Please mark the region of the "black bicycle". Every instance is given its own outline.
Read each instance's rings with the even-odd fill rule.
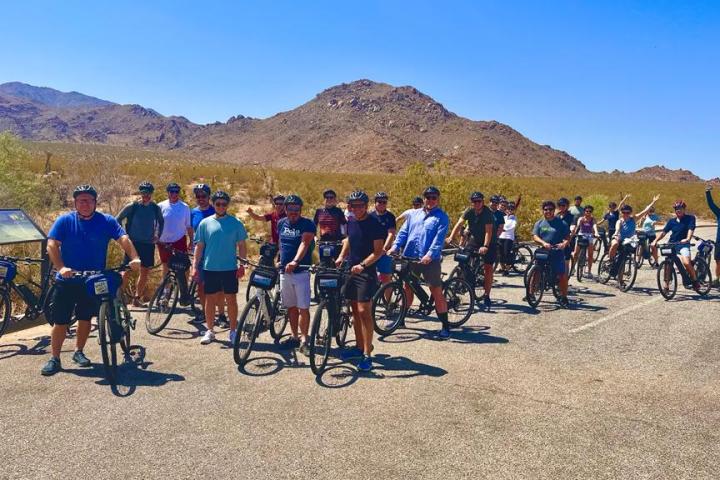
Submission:
[[[16,323],[27,320],[31,321],[45,313],[46,319],[52,325],[52,316],[47,314],[51,311],[51,304],[54,285],[53,279],[54,271],[47,267],[46,260],[24,257],[0,256],[0,338],[4,334],[11,321]],[[46,271],[41,275],[40,283],[35,282],[28,276],[24,277],[25,283],[16,283],[19,273],[17,268],[19,263],[29,265],[42,265],[41,271]],[[20,315],[13,315],[12,292],[16,293],[25,303],[25,311]],[[32,290],[37,290],[37,294]]]
[[[647,259],[649,265],[654,268],[659,264],[652,254],[652,250],[647,233],[642,230],[638,230],[636,234],[638,239],[638,245],[635,254],[635,258],[639,269],[643,264]]]
[[[325,370],[334,337],[339,349],[345,346],[348,331],[352,325],[352,318],[350,301],[345,298],[345,292],[348,283],[352,276],[346,264],[341,268],[331,268],[319,266],[313,267],[318,283],[320,302],[314,314],[309,343],[310,353],[310,364],[312,372],[319,377]],[[362,273],[358,275],[368,275]]]
[[[553,294],[558,301],[562,299],[558,281],[558,276],[553,273],[550,261],[551,251],[556,251],[560,249],[554,247],[550,250],[542,248],[535,249],[532,265],[527,271],[524,277],[524,282],[526,291],[526,295],[525,299],[531,308],[537,308],[543,297],[546,290],[552,290]]]
[[[663,297],[667,300],[671,300],[676,295],[678,286],[677,277],[678,271],[682,277],[684,288],[695,290],[702,298],[709,294],[712,283],[712,276],[709,265],[706,261],[703,255],[697,255],[692,261],[696,274],[697,282],[693,282],[681,261],[678,257],[679,251],[682,247],[690,248],[695,244],[682,243],[668,243],[664,244],[659,247],[661,255],[665,257],[658,267],[657,278],[658,289]]]
[[[712,253],[716,246],[715,242],[711,240],[706,240],[696,236],[693,236],[693,239],[697,241],[696,251],[696,255],[695,259],[702,258],[709,267],[712,261]]]
[[[522,243],[515,241],[512,246],[508,259],[503,259],[504,264],[510,267],[512,271],[521,275],[525,275],[524,274],[532,263],[533,255],[533,251],[528,243]],[[500,266],[500,254],[495,263],[495,270],[497,271]],[[498,245],[498,254],[499,252],[500,245]]]
[[[404,290],[405,283],[421,304],[413,313],[423,315],[430,315],[434,310],[434,301],[432,295],[424,289],[425,282],[415,273],[411,269],[411,265],[421,263],[416,259],[399,256],[393,256],[393,281],[381,287],[373,297],[372,306],[372,312],[374,323],[374,329],[379,335],[384,336],[391,334],[404,322],[405,317],[410,311],[408,299]],[[454,328],[462,326],[470,317],[475,310],[475,296],[473,287],[463,278],[459,276],[453,276],[442,282],[442,290],[448,305],[448,325]]]
[[[151,334],[155,335],[164,329],[178,310],[178,303],[182,306],[189,306],[196,317],[202,313],[202,308],[197,297],[197,283],[193,280],[188,284],[186,273],[191,266],[189,253],[170,248],[172,253],[168,263],[168,271],[155,291],[152,298],[147,307],[145,318],[146,329]]]
[[[572,264],[570,276],[574,274],[579,282],[582,282],[584,278],[589,278],[591,274],[591,269],[588,262],[588,251],[590,244],[590,238],[581,235],[577,237],[577,244],[579,247],[577,261]],[[594,258],[594,251],[593,256]]]
[[[603,284],[607,284],[612,279],[617,279],[617,286],[621,291],[626,292],[632,288],[635,282],[637,275],[638,265],[635,260],[635,253],[639,243],[636,237],[625,239],[621,245],[619,245],[614,258],[609,259],[609,252],[604,254],[598,263],[598,281]]]
[[[454,260],[457,264],[450,273],[448,278],[451,279],[457,277],[464,279],[472,288],[476,301],[484,296],[484,267],[485,263],[484,258],[475,247],[461,246],[453,244],[449,244],[449,249],[443,250],[443,255],[447,256],[452,254]]]

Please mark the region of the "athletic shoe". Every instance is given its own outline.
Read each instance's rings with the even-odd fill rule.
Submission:
[[[484,305],[488,310],[491,308],[492,302],[489,296],[487,295],[485,295],[484,300]]]
[[[294,349],[300,346],[300,340],[297,338],[291,336],[287,339],[282,342],[281,341],[280,347],[284,349]]]
[[[204,345],[206,345],[212,343],[215,339],[215,333],[211,330],[206,330],[202,338],[200,343]]]
[[[229,342],[233,345],[237,334],[236,330],[231,330],[229,334]]]
[[[438,337],[441,339],[448,339],[450,336],[450,331],[448,328],[444,328],[444,326],[438,333]]]
[[[303,342],[299,349],[299,352],[304,355],[308,357],[310,356],[310,348],[308,344]]]
[[[715,279],[712,284],[712,287],[716,288],[720,288],[720,279]]]
[[[44,376],[50,376],[55,374],[62,369],[60,359],[55,357],[51,357],[46,363],[41,370],[41,374]]]
[[[368,355],[364,355],[361,361],[359,362],[358,366],[358,370],[363,372],[367,372],[371,371],[373,367],[372,362],[372,358]]]
[[[363,357],[363,351],[357,347],[353,347],[351,348],[343,349],[340,354],[340,358],[344,361],[348,361],[352,359],[359,358]]]
[[[567,297],[561,297],[558,301],[559,305],[563,308],[569,308],[570,305],[569,300]]]
[[[144,308],[148,306],[142,302],[139,297],[135,296],[137,297],[133,297],[132,304],[133,307],[140,308]]]
[[[585,272],[584,277],[585,278],[591,280],[594,278],[593,274],[590,272]]]
[[[72,357],[72,361],[81,367],[87,367],[91,366],[91,362],[85,355],[82,351],[75,351]]]

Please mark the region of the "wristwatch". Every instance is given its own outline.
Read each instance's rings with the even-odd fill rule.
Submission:
[[[365,263],[363,262],[362,261],[359,265],[364,269],[367,267]]]

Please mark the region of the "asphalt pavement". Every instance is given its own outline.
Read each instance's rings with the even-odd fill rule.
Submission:
[[[572,310],[563,310],[547,297],[536,311],[526,306],[521,276],[496,278],[491,312],[478,312],[446,342],[434,338],[439,323],[430,319],[409,319],[407,327],[375,343],[375,369],[370,374],[358,374],[354,364],[332,359],[333,367],[317,380],[303,355],[280,351],[264,333],[244,372],[237,369],[224,330],[213,345],[200,346],[200,329],[182,313],[158,336],[149,335],[140,320],[134,338],[133,362],[123,366],[124,385],[113,391],[105,380],[94,334],[85,350],[95,366],[83,370],[71,364],[72,338],[66,342],[62,358],[64,371],[50,378],[41,377],[39,371],[49,354],[49,328],[45,325],[0,337],[0,431],[0,478],[229,478],[326,479],[409,478],[606,479],[717,478],[720,470],[720,292],[714,290],[706,300],[681,287],[675,300],[665,301],[657,291],[655,271],[644,266],[631,292],[621,293],[613,283],[573,282],[571,289]],[[698,233],[710,237],[710,228]]]

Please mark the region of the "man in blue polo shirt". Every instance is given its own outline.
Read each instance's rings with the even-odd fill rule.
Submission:
[[[61,215],[54,223],[48,235],[47,251],[52,264],[58,271],[56,286],[53,296],[51,317],[53,324],[51,339],[52,356],[41,370],[42,375],[49,376],[61,370],[60,352],[74,312],[78,322],[76,338],[76,349],[72,358],[73,362],[82,367],[91,367],[91,361],[82,353],[90,332],[90,319],[97,314],[98,305],[96,299],[90,296],[86,290],[83,278],[73,278],[75,271],[100,271],[106,268],[107,247],[111,239],[117,241],[130,259],[129,265],[136,273],[140,269],[141,261],[127,234],[114,217],[96,211],[97,193],[91,185],[80,185],[73,192],[75,211]]]
[[[681,244],[675,247],[681,261],[691,279],[696,290],[700,288],[696,278],[696,273],[693,265],[691,261],[691,254],[690,243],[693,237],[696,226],[696,218],[692,215],[686,213],[686,204],[682,199],[678,199],[673,206],[675,213],[675,217],[669,220],[664,227],[663,230],[653,243],[654,247],[670,232],[669,243]]]
[[[425,204],[424,208],[408,212],[406,219],[399,232],[393,246],[388,253],[390,254],[402,250],[403,255],[412,258],[418,259],[420,263],[412,265],[412,269],[426,281],[433,297],[437,314],[442,324],[439,337],[444,339],[450,336],[447,303],[442,291],[441,265],[442,251],[449,224],[448,216],[439,206],[440,191],[433,185],[424,190]],[[408,299],[412,298],[409,288],[406,284],[405,288]]]

